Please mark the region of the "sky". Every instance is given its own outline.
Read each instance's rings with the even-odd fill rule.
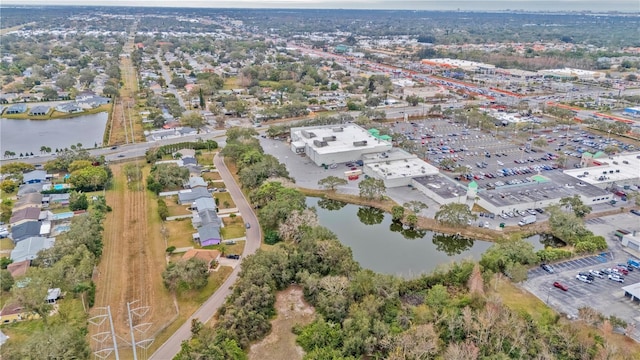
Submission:
[[[595,0],[483,0],[450,1],[442,0],[351,0],[344,1],[330,0],[190,0],[176,1],[172,0],[2,0],[3,5],[92,5],[168,7],[196,7],[219,8],[313,8],[336,9],[387,9],[410,10],[456,10],[481,11],[503,10],[558,11],[574,10],[640,12],[640,0],[613,0],[609,1]]]

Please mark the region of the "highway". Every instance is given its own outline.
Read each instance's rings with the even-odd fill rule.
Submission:
[[[204,323],[209,321],[223,304],[232,291],[232,287],[238,277],[240,270],[240,266],[237,266],[226,280],[214,294],[164,343],[151,355],[150,359],[161,360],[172,359],[180,350],[182,341],[186,340],[190,337],[191,321],[197,319]],[[260,246],[262,237],[261,230],[256,216],[252,208],[220,156],[216,155],[214,158],[214,164],[218,170],[230,194],[244,221],[250,224],[250,228],[247,230],[245,247],[242,256],[242,258],[255,253]]]

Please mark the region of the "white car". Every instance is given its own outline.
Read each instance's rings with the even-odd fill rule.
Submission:
[[[591,284],[593,282],[586,277],[581,275],[576,275],[576,279],[577,279],[583,282]]]
[[[624,278],[621,277],[621,276],[614,274],[610,274],[609,276],[608,274],[608,279],[612,280],[617,282],[624,283]]]
[[[600,278],[604,278],[604,275],[598,271],[596,270],[589,270],[589,273],[594,276]]]

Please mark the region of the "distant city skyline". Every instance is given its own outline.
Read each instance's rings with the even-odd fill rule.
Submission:
[[[612,1],[590,0],[559,0],[555,1],[517,0],[492,0],[488,1],[478,0],[455,1],[417,0],[394,1],[390,0],[351,0],[347,2],[332,0],[325,1],[317,0],[268,0],[264,1],[248,0],[223,0],[219,1],[201,0],[185,0],[180,2],[164,0],[5,0],[2,5],[53,5],[98,6],[132,6],[155,7],[191,7],[214,8],[262,8],[337,9],[369,9],[392,10],[435,10],[442,11],[451,10],[474,11],[521,10],[532,11],[591,11],[604,12],[609,11],[640,12],[640,0],[616,0]]]

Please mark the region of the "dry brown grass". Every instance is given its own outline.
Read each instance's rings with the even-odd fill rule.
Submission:
[[[177,201],[177,194],[176,196],[172,196],[164,198],[164,200],[166,204],[169,211],[169,216],[187,215],[191,214],[191,210],[188,209],[190,205],[182,204],[178,204]]]
[[[112,166],[114,177],[114,189],[106,192],[107,203],[114,209],[107,216],[104,223],[104,250],[94,280],[96,284],[96,297],[94,311],[99,307],[110,306],[116,333],[123,338],[128,338],[126,303],[138,300],[137,306],[150,306],[149,311],[145,317],[135,321],[153,323],[145,336],[150,336],[168,324],[176,313],[172,297],[162,284],[161,274],[166,265],[165,256],[165,244],[160,235],[160,221],[157,215],[157,204],[151,193],[144,191],[134,191],[127,188],[122,164]],[[92,334],[105,330],[91,325],[90,330]],[[145,169],[142,173],[147,177],[149,170]]]
[[[130,58],[124,57],[120,59],[120,68],[124,85],[120,90],[120,96],[114,100],[113,110],[109,122],[108,144],[111,145],[135,142],[143,142],[145,141],[141,119],[136,105],[135,94],[137,91],[137,79],[135,69]]]
[[[293,326],[309,324],[315,318],[315,309],[304,301],[302,288],[296,286],[292,286],[287,289],[277,293],[275,307],[277,312],[277,316],[272,322],[272,327],[271,331],[267,337],[251,346],[248,354],[250,360],[277,360],[286,359],[291,360],[300,359],[304,356],[304,352],[302,348],[295,343],[296,336],[292,331]]]
[[[221,234],[224,239],[233,239],[243,237],[246,235],[246,230],[243,219],[240,217],[230,218],[232,217],[224,217],[220,219],[222,219],[224,226],[221,230]]]
[[[192,234],[196,232],[193,227],[190,218],[185,220],[177,221],[168,221],[164,223],[165,228],[168,233],[167,247],[171,246],[175,246],[177,248],[192,246],[196,247],[197,243],[192,240]]]
[[[236,206],[228,192],[215,192],[214,197],[219,200],[217,201],[219,202],[218,207],[221,209],[228,209],[233,208]]]
[[[209,172],[207,173],[203,173],[202,176],[204,180],[221,180],[221,177],[219,173],[215,172]]]

